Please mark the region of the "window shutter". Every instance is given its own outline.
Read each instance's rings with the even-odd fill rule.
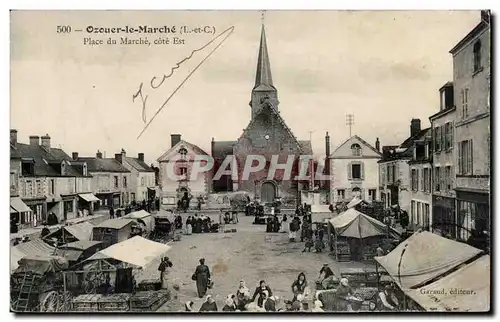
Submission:
[[[452,122],[448,123],[450,124],[450,148],[453,148],[454,142],[454,123]]]
[[[419,181],[419,185],[418,190],[423,190],[421,191],[425,190],[424,185],[424,181],[423,179],[424,175],[424,171],[423,169],[421,170],[417,170],[418,172]]]
[[[457,156],[458,154],[457,162],[458,174],[463,174],[462,157],[462,142],[458,142],[458,151]]]
[[[364,180],[364,163],[361,162],[360,164],[361,180]]]
[[[442,126],[444,127],[441,127],[440,140],[441,138],[440,146],[441,144],[441,150],[444,151],[446,150],[446,145],[445,147],[446,141],[445,143],[446,134],[445,132],[446,126]]]
[[[347,166],[348,170],[347,168],[348,174],[348,180],[352,180],[352,162],[349,162]]]
[[[469,161],[468,167],[468,171],[469,169],[471,176],[473,173],[473,139],[469,140],[469,144],[468,146],[469,150],[468,155],[468,163]]]

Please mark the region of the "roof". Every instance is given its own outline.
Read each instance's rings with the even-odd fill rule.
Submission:
[[[383,155],[382,159],[377,162],[382,163],[391,160],[395,160],[403,158],[413,158],[413,151],[412,149],[414,145],[415,141],[421,140],[426,136],[431,133],[431,128],[429,127],[421,130],[413,136],[411,136],[404,141],[398,146],[383,146],[382,151],[383,151],[382,155]],[[390,150],[395,150],[395,152],[391,154]]]
[[[262,25],[261,32],[261,36],[259,50],[257,66],[255,84],[254,90],[275,90],[273,83],[272,77],[269,57],[268,52],[264,25]]]
[[[138,158],[126,157],[122,158],[132,167],[136,170],[140,172],[154,172],[154,170],[143,161],[142,161]]]
[[[73,225],[63,227],[65,230],[76,238],[81,241],[89,241],[90,239],[92,234],[92,230],[94,226],[90,223],[86,221],[81,223]]]
[[[135,211],[130,213],[123,217],[124,218],[136,219],[140,219],[152,216],[151,214],[144,210],[138,210],[140,211]]]
[[[96,253],[87,260],[113,259],[130,264],[138,268],[145,268],[153,261],[165,255],[170,250],[171,246],[146,239],[140,236],[134,236],[134,237],[113,245]]]
[[[35,164],[34,168],[35,176],[40,176],[57,177],[64,176],[79,177],[84,176],[77,169],[73,168],[70,161],[71,159],[62,149],[54,148],[47,149],[40,145],[33,145],[18,143],[15,146],[11,144],[11,156],[22,158],[30,158],[34,160]],[[63,176],[61,173],[61,165],[62,161],[68,161],[65,168],[66,172]]]
[[[388,228],[385,224],[358,211],[353,208],[351,208],[331,219],[330,222],[339,236],[357,238],[365,238],[377,236],[382,236],[387,234]],[[397,234],[392,228],[390,232],[393,235]]]
[[[448,52],[453,55],[466,45],[477,35],[488,28],[489,24],[483,20],[475,27],[463,38]]]
[[[157,160],[159,162],[167,156],[173,151],[177,149],[181,146],[184,145],[191,149],[196,155],[204,155],[208,156],[210,154],[206,153],[203,149],[196,145],[181,139],[180,141],[161,155]]]
[[[411,136],[404,141],[399,147],[402,148],[408,148],[413,146],[414,142],[423,138],[430,132],[431,128],[429,127],[421,130],[413,136]]]
[[[482,251],[469,245],[448,239],[426,231],[415,233],[399,245],[387,255],[374,258],[394,279],[396,283],[402,288],[407,289],[417,286],[438,276],[454,268],[481,253]],[[401,262],[400,269],[398,267]]]
[[[233,153],[233,146],[237,144],[239,142],[237,141],[213,141],[212,144],[212,157],[221,161],[224,160],[227,155],[232,155]]]
[[[86,161],[87,165],[88,172],[108,172],[127,173],[131,172],[121,164],[114,158],[107,158],[85,157],[79,157],[77,161]]]
[[[360,141],[362,144],[366,146],[378,155],[380,155],[382,154],[378,151],[370,144],[357,135],[353,135],[347,139],[335,149],[331,155],[336,154],[334,153],[342,147],[342,146],[348,142],[353,139]]]
[[[100,241],[81,240],[69,243],[59,246],[59,249],[66,249],[82,250],[82,251],[90,248],[97,245],[102,244],[102,242]]]
[[[19,267],[19,262],[22,258],[29,257],[49,257],[54,254],[55,248],[47,244],[40,239],[39,238],[23,243],[17,245],[11,248],[10,255],[10,260],[11,272]]]
[[[109,219],[95,226],[94,228],[104,228],[117,229],[121,229],[135,222],[131,219],[116,218],[114,219]]]
[[[327,205],[311,205],[311,221],[314,223],[323,223],[326,221],[324,220],[329,220],[333,215],[329,208],[331,206]]]
[[[421,288],[407,290],[406,294],[419,304],[420,306],[428,311],[450,311],[457,310],[461,312],[486,312],[490,310],[491,278],[491,259],[489,255],[485,255],[478,259],[445,276],[433,283]],[[442,290],[440,289],[448,290],[443,294],[426,294],[425,290]],[[467,294],[453,294],[449,291],[454,289],[471,292],[474,292]]]

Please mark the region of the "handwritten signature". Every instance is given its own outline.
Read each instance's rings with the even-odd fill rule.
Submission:
[[[164,74],[159,82],[157,82],[157,76],[152,77],[149,83],[151,89],[155,90],[162,86],[166,79],[170,78],[179,67],[185,62],[191,59],[195,53],[201,51],[220,38],[224,36],[221,42],[203,58],[203,59],[174,90],[166,99],[150,120],[147,123],[146,114],[146,110],[148,95],[143,93],[144,83],[141,83],[137,92],[133,95],[132,100],[134,103],[137,98],[141,98],[142,108],[142,121],[147,124],[140,133],[137,139],[139,139],[170,100],[177,92],[206,60],[221,46],[234,31],[234,25],[221,33],[212,39],[207,43],[201,47],[192,51],[189,56],[176,63],[175,67],[172,67],[169,74]]]

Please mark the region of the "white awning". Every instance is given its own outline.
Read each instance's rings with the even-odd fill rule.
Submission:
[[[18,197],[11,197],[10,199],[10,203],[11,207],[15,209],[18,212],[31,212],[32,210]]]
[[[79,194],[79,196],[83,199],[88,202],[99,201],[101,200],[96,197],[96,196],[91,193],[86,193],[82,194]]]

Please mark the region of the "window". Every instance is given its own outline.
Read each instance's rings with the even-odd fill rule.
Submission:
[[[114,176],[114,187],[117,188],[118,188],[118,176]]]
[[[412,191],[417,191],[418,189],[418,170],[416,169],[412,169],[411,172],[411,187]]]
[[[423,191],[426,192],[430,192],[430,168],[424,168],[423,171]]]
[[[369,189],[368,191],[369,197],[371,201],[375,201],[376,199],[376,191],[378,190],[374,189]]]
[[[437,192],[441,191],[441,187],[440,182],[441,176],[440,178],[441,172],[440,174],[441,170],[440,167],[435,167],[435,175],[434,179],[435,185],[435,191]]]
[[[43,195],[44,193],[43,184],[42,186],[42,181],[40,180],[36,180],[36,192],[37,196]]]
[[[361,165],[359,164],[352,164],[352,178],[355,179],[361,179]]]
[[[451,166],[446,166],[445,168],[445,172],[444,189],[448,191],[451,191],[452,189],[452,179]]]
[[[445,134],[444,147],[443,147],[447,152],[450,148],[451,149],[453,143],[452,130],[452,124],[453,123],[449,122],[445,124]]]
[[[127,186],[127,177],[124,176],[123,179],[123,187],[126,188]]]
[[[441,135],[442,129],[441,127],[437,127],[435,128],[434,129],[434,135],[433,139],[434,143],[434,150],[437,152],[441,151]]]
[[[461,90],[461,105],[462,103],[461,109],[462,107],[461,113],[462,118],[466,119],[469,115],[468,107],[469,89],[466,88],[466,89]]]
[[[55,191],[55,181],[54,179],[50,179],[49,188],[49,193],[50,195],[54,195]]]
[[[385,169],[386,167],[385,165],[381,165],[380,168],[380,185],[382,185],[386,184],[386,173]]]
[[[359,144],[355,143],[356,144],[351,145],[351,149],[353,157],[354,156],[361,156],[361,146]]]
[[[411,202],[410,217],[410,222],[412,223],[416,223],[416,208],[415,210],[416,206],[416,202],[412,200]]]
[[[462,175],[473,175],[473,144],[472,140],[466,140],[458,143],[458,173]]]
[[[474,73],[479,71],[481,68],[481,43],[479,40],[474,44],[473,51],[473,59],[474,69]]]
[[[181,147],[180,151],[179,149],[180,159],[182,160],[186,160],[187,156],[187,149],[183,147]]]
[[[489,206],[488,204],[476,203],[466,201],[458,200],[458,236],[457,236],[459,240],[466,241],[470,237],[472,232],[477,232],[490,231],[490,221],[489,219],[490,215]]]
[[[22,162],[22,175],[25,176],[33,176],[34,174],[34,162]]]
[[[345,198],[345,189],[337,189],[337,199],[340,200],[344,200]]]
[[[392,164],[392,181],[390,181],[394,183],[396,180],[397,182],[397,178],[398,176],[396,172],[396,164]]]
[[[416,205],[416,211],[417,209],[416,218],[416,223],[419,227],[422,223],[421,213],[422,203],[418,202],[417,202]]]
[[[144,186],[145,185],[145,181],[144,177],[141,177],[141,186]]]
[[[422,226],[427,230],[429,229],[430,223],[430,205],[428,204],[424,204],[424,213]]]
[[[182,176],[187,174],[187,168],[185,167],[180,167],[179,170],[179,175],[180,175]]]

